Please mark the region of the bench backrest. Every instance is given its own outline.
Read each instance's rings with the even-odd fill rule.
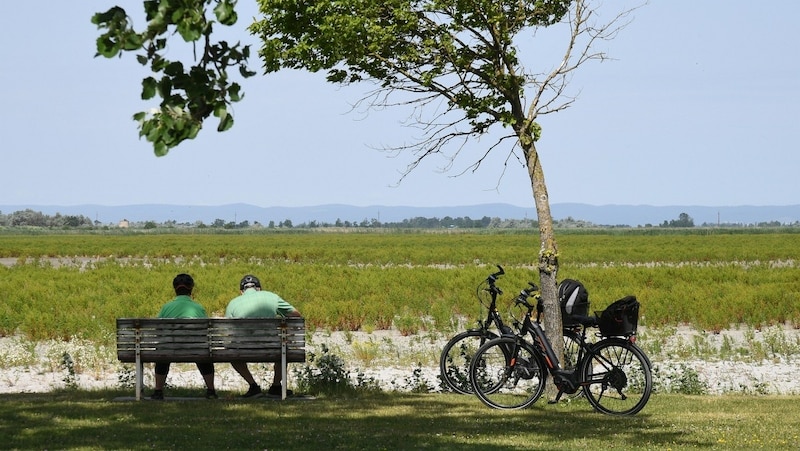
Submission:
[[[304,318],[203,318],[191,319],[117,318],[117,355],[121,362],[136,362],[137,351],[141,362],[281,362],[281,344],[286,342],[287,362],[305,362],[305,331]]]

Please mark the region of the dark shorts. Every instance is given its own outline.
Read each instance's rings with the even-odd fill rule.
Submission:
[[[214,373],[214,367],[213,363],[196,363],[198,369],[200,373],[204,376],[209,375]],[[170,367],[170,363],[166,362],[159,362],[155,364],[155,373],[159,375],[167,375]]]

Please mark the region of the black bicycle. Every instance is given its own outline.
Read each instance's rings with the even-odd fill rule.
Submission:
[[[488,341],[505,335],[514,336],[515,332],[512,328],[505,324],[497,309],[497,298],[504,293],[496,284],[497,280],[505,273],[501,265],[497,265],[498,271],[491,274],[477,286],[476,294],[481,304],[487,311],[487,316],[485,320],[478,320],[478,327],[461,332],[450,339],[443,348],[440,358],[440,376],[444,387],[460,394],[469,394],[473,392],[469,377],[469,368],[475,354],[480,347]],[[580,344],[579,338],[573,327],[564,327],[564,345],[565,367],[574,367],[577,361]],[[535,284],[529,282],[529,287],[521,291],[518,296],[527,299],[530,295],[538,290]],[[518,329],[522,324],[516,324]]]
[[[473,393],[469,379],[469,367],[475,353],[485,342],[498,337],[502,334],[514,334],[513,330],[503,322],[501,315],[497,312],[497,297],[504,293],[496,284],[497,280],[505,273],[501,265],[497,265],[498,271],[491,274],[477,286],[476,294],[482,306],[487,309],[487,316],[485,320],[478,320],[478,327],[461,332],[450,339],[443,349],[440,358],[440,374],[444,386],[457,393],[464,394]]]
[[[652,389],[652,373],[650,361],[645,354],[635,343],[639,304],[633,296],[623,298],[595,317],[576,317],[570,319],[581,326],[577,334],[579,346],[576,365],[571,369],[559,362],[539,322],[542,310],[540,295],[536,293],[536,306],[519,296],[514,302],[526,309],[520,332],[514,336],[507,335],[488,341],[477,350],[470,366],[470,379],[473,391],[485,405],[499,409],[519,409],[527,407],[537,401],[544,391],[548,372],[559,391],[553,402],[557,402],[563,394],[573,394],[581,391],[595,410],[612,415],[631,415],[640,411],[648,402]],[[602,339],[594,344],[587,341],[587,329],[599,326]],[[538,310],[536,321],[531,320],[534,308]]]

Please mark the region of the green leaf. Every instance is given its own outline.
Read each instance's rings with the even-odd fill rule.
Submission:
[[[115,56],[119,53],[121,47],[118,43],[113,40],[106,34],[97,37],[96,44],[97,53],[107,58],[111,58]]]
[[[97,13],[92,16],[91,22],[99,26],[105,26],[106,23],[111,22],[118,22],[121,18],[123,19],[127,17],[126,11],[122,8],[118,6],[114,6],[107,11],[103,13]]]
[[[237,102],[241,100],[242,96],[240,93],[241,86],[237,83],[232,83],[230,87],[228,89],[228,94],[230,98],[231,102]]]
[[[222,24],[228,26],[235,24],[238,20],[238,16],[234,8],[234,4],[224,0],[215,7],[213,11],[218,21]]]
[[[151,77],[146,77],[142,82],[142,91],[141,98],[144,100],[148,100],[154,97],[156,93],[157,87],[157,82],[155,78]]]
[[[223,132],[229,130],[234,124],[234,120],[232,115],[226,113],[225,115],[221,117],[217,130],[219,132]]]
[[[179,61],[173,61],[166,65],[164,69],[165,74],[170,76],[174,76],[179,75],[184,73],[184,69],[183,64]]]
[[[169,149],[166,144],[162,141],[157,141],[155,142],[154,143],[154,152],[157,157],[162,157],[168,154]]]
[[[125,38],[123,45],[124,50],[128,50],[128,51],[141,49],[143,45],[143,38],[139,34],[133,33],[126,33]]]

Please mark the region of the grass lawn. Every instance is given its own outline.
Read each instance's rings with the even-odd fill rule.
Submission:
[[[246,401],[235,399],[235,393],[226,393],[217,401],[114,401],[119,396],[130,396],[130,392],[108,390],[100,391],[61,391],[43,394],[0,394],[0,447],[4,449],[228,449],[467,449],[474,450],[507,449],[587,450],[604,449],[777,449],[797,446],[800,434],[797,428],[800,408],[797,396],[714,396],[654,395],[641,413],[632,417],[612,417],[596,413],[582,400],[548,406],[543,399],[527,410],[506,412],[488,409],[472,396],[398,393],[359,394],[357,398],[324,398],[282,401],[263,399]]]

